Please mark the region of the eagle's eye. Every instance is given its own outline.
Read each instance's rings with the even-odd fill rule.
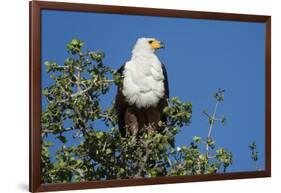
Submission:
[[[151,40],[150,39],[149,44],[153,43],[153,40]]]

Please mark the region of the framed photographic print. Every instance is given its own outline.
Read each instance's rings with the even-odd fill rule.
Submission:
[[[31,1],[30,6],[30,191],[34,192],[142,185],[247,178],[271,177],[271,16],[220,13],[114,6],[66,3]]]

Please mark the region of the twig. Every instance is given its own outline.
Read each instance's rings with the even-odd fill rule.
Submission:
[[[45,129],[43,127],[42,132],[43,133],[53,133],[54,131],[55,130]],[[69,127],[71,128],[66,128],[59,131],[61,132],[67,132],[73,130],[73,128]]]
[[[107,145],[107,141],[105,141],[102,151],[104,152]]]
[[[213,127],[216,114],[218,105],[219,103],[219,101],[216,101],[216,102],[212,116],[209,118],[211,121],[208,133],[207,139],[209,139],[211,136],[212,131]],[[206,154],[208,158],[209,155],[209,146],[207,142],[206,143]]]

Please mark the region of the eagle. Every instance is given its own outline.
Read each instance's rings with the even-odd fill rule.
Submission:
[[[161,48],[164,48],[164,44],[155,38],[138,38],[132,50],[131,59],[121,66],[118,72],[122,78],[122,83],[118,86],[115,101],[115,106],[117,114],[119,130],[122,137],[125,137],[131,135],[136,137],[142,129],[147,129],[148,132],[157,130],[159,121],[166,122],[166,118],[163,113],[163,109],[168,106],[169,90],[167,73],[164,64],[159,59],[156,54],[156,51]]]

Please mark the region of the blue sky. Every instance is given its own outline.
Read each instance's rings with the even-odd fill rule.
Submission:
[[[265,103],[265,70],[264,66],[265,56],[265,25],[261,23],[256,23],[225,21],[174,18],[109,14],[73,12],[45,10],[42,13],[42,64],[49,59],[61,64],[68,55],[66,51],[66,44],[73,38],[79,38],[86,42],[85,48],[103,51],[106,55],[104,63],[112,68],[117,69],[125,62],[130,59],[131,50],[138,37],[153,37],[164,42],[166,48],[157,52],[158,57],[165,64],[168,74],[170,89],[170,97],[178,96],[181,100],[191,102],[193,106],[193,116],[191,126],[183,128],[176,141],[177,145],[189,144],[194,135],[205,137],[208,131],[208,121],[202,113],[203,109],[207,109],[212,112],[215,102],[212,95],[219,88],[226,89],[225,100],[218,108],[218,116],[223,115],[227,116],[227,124],[223,127],[215,126],[212,136],[216,141],[217,147],[225,147],[234,154],[234,164],[230,166],[228,171],[251,171],[256,169],[251,161],[248,144],[256,140],[259,152],[259,168],[264,169],[264,151],[265,121],[264,117]],[[115,97],[116,87],[103,99],[104,105],[108,105]],[[52,83],[45,71],[42,69],[42,86],[46,87]],[[47,105],[43,99],[43,108]],[[71,139],[70,144],[75,142]]]

